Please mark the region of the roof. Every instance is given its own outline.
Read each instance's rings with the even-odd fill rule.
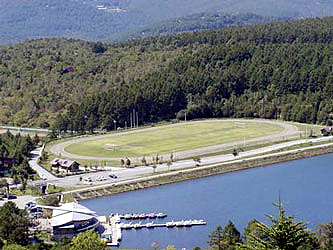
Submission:
[[[66,203],[59,207],[54,207],[51,221],[51,225],[52,227],[56,226],[60,226],[71,222],[78,221],[84,221],[89,220],[95,217],[96,217],[96,213],[93,211],[77,203],[71,202],[73,203]]]
[[[68,168],[74,164],[75,162],[76,164],[76,161],[64,159],[55,158],[56,159],[54,159],[51,161],[51,165],[55,165],[59,164],[62,167]]]
[[[326,127],[322,129],[321,130],[321,131],[325,131],[329,132],[333,130],[333,126],[329,126],[327,127]]]

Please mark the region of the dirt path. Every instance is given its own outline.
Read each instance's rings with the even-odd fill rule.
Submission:
[[[266,142],[281,141],[299,134],[300,132],[296,126],[286,123],[278,121],[264,120],[254,120],[236,119],[231,120],[237,122],[242,122],[265,123],[277,125],[281,126],[283,129],[283,131],[275,134],[233,142],[222,144],[198,148],[174,153],[174,158],[177,160],[195,156],[196,155],[202,155],[210,153],[214,153],[219,152],[237,147],[246,145],[247,146],[261,144]],[[122,158],[99,157],[78,155],[69,153],[64,150],[69,145],[80,142],[102,139],[112,137],[129,134],[145,132],[159,129],[162,127],[151,127],[142,129],[134,130],[113,134],[94,136],[86,136],[63,142],[55,145],[50,148],[51,153],[59,156],[60,157],[65,157],[73,159],[92,160],[99,160],[110,161],[114,160],[118,161]],[[165,126],[162,128],[169,127],[173,127],[182,125],[185,123],[178,123]],[[141,157],[131,157],[131,161],[140,161]],[[170,155],[168,154],[166,155],[161,155],[164,159],[168,159]],[[203,122],[207,122],[207,120],[203,121],[186,122],[189,124],[192,123]],[[146,157],[146,160],[151,161],[151,157]],[[221,122],[227,121],[229,120],[221,120]],[[217,120],[210,120],[215,122]]]

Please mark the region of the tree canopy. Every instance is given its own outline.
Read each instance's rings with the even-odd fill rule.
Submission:
[[[333,106],[331,100],[333,96],[332,58],[333,18],[311,19],[246,26],[145,38],[116,44],[96,43],[62,39],[38,39],[0,48],[0,93],[1,97],[0,123],[27,126],[51,127],[58,131],[68,130],[82,132],[100,129],[115,130],[115,124],[121,127],[130,124],[131,114],[137,111],[139,124],[177,118],[184,119],[184,114],[189,119],[212,117],[240,117],[280,119],[291,121],[328,124],[332,123],[333,115]],[[74,70],[63,73],[68,67]]]
[[[28,244],[28,230],[32,223],[29,218],[26,211],[18,208],[14,203],[9,201],[4,204],[0,209],[0,222],[1,220],[0,229],[0,239],[10,244],[18,244],[24,246]],[[11,247],[7,249],[12,249]]]
[[[74,238],[71,243],[70,246],[69,250],[105,250],[107,249],[104,241],[101,240],[97,232],[91,230],[80,234],[75,237]]]

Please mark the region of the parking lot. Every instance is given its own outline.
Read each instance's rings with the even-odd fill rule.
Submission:
[[[25,208],[26,203],[30,202],[28,201],[33,201],[37,198],[30,195],[26,195],[24,196],[20,196],[15,199],[9,199],[9,200],[6,198],[2,198],[4,199],[0,201],[0,206],[3,206],[3,204],[9,201],[14,202],[17,206],[17,207],[21,209]]]

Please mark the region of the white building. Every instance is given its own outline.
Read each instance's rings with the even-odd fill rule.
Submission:
[[[51,207],[41,206],[45,208],[49,208],[53,209],[53,212],[51,221],[52,233],[57,240],[64,236],[71,238],[77,234],[85,231],[91,229],[95,229],[99,224],[96,213],[81,205],[73,202],[71,203],[62,204],[60,207]]]

